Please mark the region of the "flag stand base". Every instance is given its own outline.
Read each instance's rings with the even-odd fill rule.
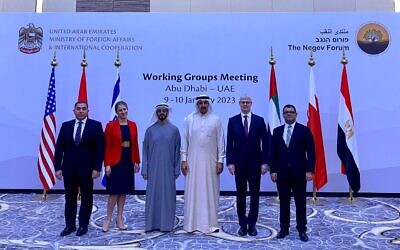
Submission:
[[[307,204],[309,205],[320,206],[324,206],[328,204],[328,201],[326,199],[322,199],[318,197],[312,197],[308,200]]]
[[[277,195],[274,200],[276,204],[280,204],[279,193],[278,191]]]
[[[60,196],[56,194],[49,194],[45,191],[43,191],[43,193],[39,196],[37,200],[46,201],[50,200],[54,200],[58,198]]]
[[[322,199],[321,201],[321,199],[317,197],[317,191],[314,185],[313,190],[313,194],[311,198],[307,203],[311,205],[322,206],[327,204],[328,203],[326,199]]]
[[[358,199],[355,198],[353,194],[354,194],[352,189],[351,188],[350,186],[349,188],[349,197],[347,197],[346,202],[344,202],[342,203],[353,205],[360,205],[362,202]]]
[[[339,203],[347,205],[355,205],[359,206],[360,205],[364,205],[365,203],[366,202],[360,199],[361,198],[350,197],[346,197],[346,198],[340,201],[339,202]]]

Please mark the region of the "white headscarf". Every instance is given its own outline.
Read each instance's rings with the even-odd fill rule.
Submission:
[[[155,106],[153,114],[150,122],[150,126],[158,122],[157,110],[160,108],[167,108],[168,110],[168,112],[166,120],[169,121],[169,116],[171,112],[171,109],[167,103],[160,103]]]
[[[207,114],[208,113],[212,111],[211,101],[210,103],[210,97],[207,95],[203,94],[198,96],[195,98],[196,103],[195,101],[196,108],[195,106],[196,110],[195,113],[198,113],[199,112],[198,105],[199,101],[205,100],[208,101],[209,105]]]
[[[188,115],[186,119],[189,124],[189,136],[191,136],[192,129],[194,117],[195,114],[200,113],[198,106],[199,101],[205,100],[208,101],[209,105],[207,114],[208,113],[211,113],[212,110],[210,101],[210,97],[207,95],[202,94],[202,95],[197,96],[195,99],[196,102],[195,103],[196,107],[195,105],[196,110],[192,112],[192,113]]]

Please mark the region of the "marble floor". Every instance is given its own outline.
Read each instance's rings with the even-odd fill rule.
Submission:
[[[294,209],[292,215],[290,234],[283,240],[276,239],[276,235],[279,230],[279,205],[274,196],[261,196],[258,226],[258,235],[254,237],[247,236],[241,237],[237,235],[238,227],[235,204],[235,197],[229,196],[222,196],[220,200],[219,212],[220,232],[211,234],[193,233],[189,234],[182,230],[183,212],[183,196],[177,196],[176,227],[171,233],[154,232],[148,233],[143,232],[144,224],[144,208],[145,196],[139,195],[132,195],[128,197],[125,212],[125,223],[129,226],[127,231],[120,231],[115,227],[106,233],[100,231],[105,212],[107,195],[95,195],[91,221],[88,234],[78,237],[74,234],[64,237],[59,236],[60,231],[64,228],[64,220],[63,216],[64,198],[63,194],[51,194],[45,202],[39,194],[14,194],[0,193],[0,249],[400,249],[400,198],[358,198],[351,204],[346,198],[340,197],[319,198],[316,203],[309,202],[307,206],[308,216],[308,233],[310,240],[306,243],[300,241],[295,227]]]

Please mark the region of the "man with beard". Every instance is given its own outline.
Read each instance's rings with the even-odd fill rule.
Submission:
[[[169,105],[162,103],[156,106],[152,121],[152,125],[146,130],[143,145],[142,169],[141,174],[146,181],[147,179],[145,213],[145,231],[148,232],[155,230],[166,232],[173,230],[175,222],[176,194],[176,185],[175,181],[178,177],[180,173],[180,152],[181,140],[179,130],[175,125],[171,124],[168,118],[169,112]]]
[[[186,117],[184,122],[183,137],[181,150],[182,164],[182,172],[185,177],[185,188],[184,221],[183,226],[184,230],[188,232],[199,231],[205,233],[219,232],[218,217],[219,194],[220,188],[220,175],[223,170],[223,164],[225,156],[225,150],[223,129],[219,117],[211,112],[210,97],[205,95],[201,95],[196,98],[196,110]]]
[[[297,122],[296,123],[297,114],[295,106],[290,104],[286,104],[283,109],[283,115],[286,123],[274,129],[271,148],[271,168],[270,172],[272,181],[276,182],[280,201],[280,231],[277,236],[278,239],[283,239],[289,234],[290,218],[290,203],[291,195],[293,192],[296,210],[296,227],[299,233],[299,237],[301,241],[307,242],[309,238],[306,233],[307,228],[306,203],[306,187],[307,181],[312,181],[315,164],[315,147],[313,138],[309,128]]]
[[[66,236],[77,230],[76,235],[81,236],[87,233],[93,204],[93,180],[99,176],[102,166],[104,155],[104,136],[101,123],[88,118],[88,103],[81,101],[75,103],[73,111],[76,118],[63,123],[58,136],[55,151],[55,177],[60,180],[64,179],[65,195],[65,228],[59,235]],[[80,227],[76,230],[77,200],[78,190],[80,190],[81,196],[81,201],[78,218]]]

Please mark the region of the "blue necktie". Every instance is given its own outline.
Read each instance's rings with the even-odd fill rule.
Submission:
[[[74,140],[76,145],[79,145],[81,138],[82,126],[83,122],[81,121],[79,121],[78,124],[78,126],[76,130],[75,136],[75,140]]]
[[[292,125],[289,125],[287,130],[286,141],[286,146],[289,146],[292,133]]]

